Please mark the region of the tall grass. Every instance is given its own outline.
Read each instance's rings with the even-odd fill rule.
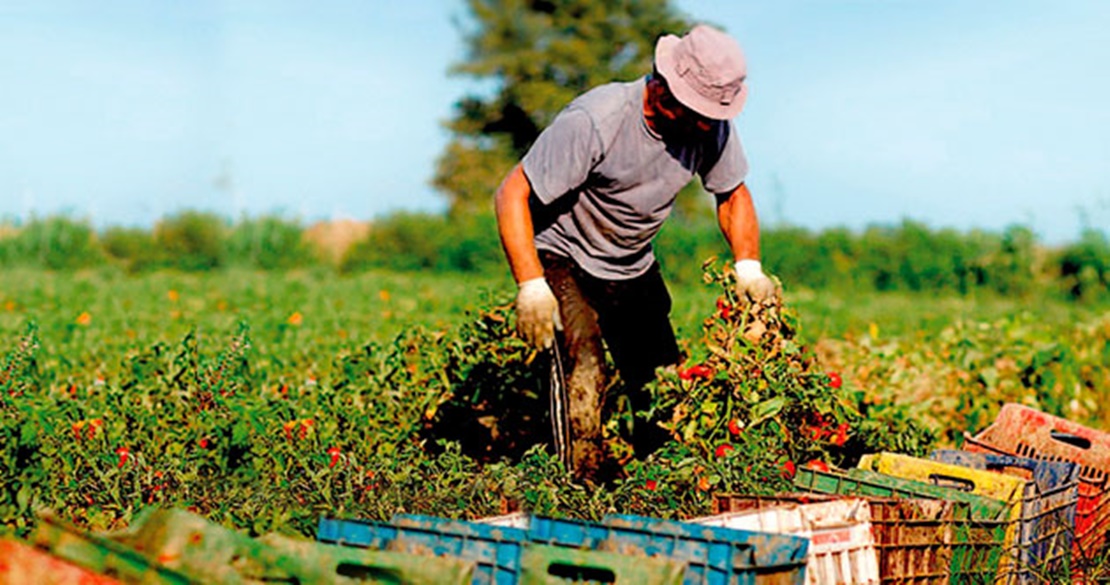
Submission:
[[[306,229],[298,221],[271,215],[234,221],[212,214],[187,210],[160,220],[152,229],[111,227],[98,234],[85,222],[60,215],[0,229],[0,265],[67,270],[96,266],[109,259],[130,273],[169,268],[184,271],[206,271],[237,267],[276,271],[314,266],[352,274],[374,269],[447,272],[499,276],[508,272],[492,214],[453,216],[407,212],[397,213],[368,224],[357,222],[341,225],[319,224]],[[926,291],[967,295],[984,292],[1023,299],[1047,293],[1083,303],[1110,299],[1110,242],[1105,231],[1088,227],[1071,243],[1055,247],[1043,246],[1029,228],[1015,224],[998,233],[931,228],[907,219],[896,225],[874,225],[858,232],[839,227],[816,231],[796,226],[776,226],[762,232],[762,258],[765,269],[779,277],[787,286],[820,290],[908,292]],[[728,257],[729,251],[713,217],[678,215],[666,225],[653,244],[658,258],[672,284],[684,285],[700,283],[702,263],[711,256]],[[342,231],[342,238],[330,238],[330,231]]]

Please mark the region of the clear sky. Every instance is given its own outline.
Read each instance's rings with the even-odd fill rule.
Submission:
[[[476,86],[471,79],[448,77],[447,68],[465,55],[452,19],[466,16],[462,1],[283,0],[0,0],[0,219],[64,212],[104,225],[145,225],[182,208],[210,210],[231,217],[275,212],[306,221],[336,217],[367,219],[395,210],[440,211],[446,201],[428,186],[436,159],[449,138],[442,126],[457,99]],[[765,225],[784,221],[813,228],[891,224],[908,217],[938,228],[1001,230],[1011,224],[1029,225],[1046,243],[1073,240],[1083,223],[1104,230],[1110,221],[1110,1],[992,0],[678,0],[673,5],[696,20],[713,22],[735,34],[749,56],[751,98],[737,121],[753,167],[748,181]]]

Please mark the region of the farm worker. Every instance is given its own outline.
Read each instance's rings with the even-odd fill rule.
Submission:
[[[601,442],[605,347],[612,356],[634,413],[649,411],[650,393],[642,387],[654,378],[657,367],[675,365],[681,359],[670,319],[671,299],[650,245],[673,207],[678,192],[697,174],[705,190],[716,195],[719,225],[735,259],[738,293],[760,301],[778,293],[761,268],[758,223],[750,192],[743,181],[749,166],[732,119],[740,113],[747,95],[745,58],[736,40],[714,28],[700,24],[683,36],[665,35],[656,41],[653,73],[634,81],[607,83],[581,94],[562,110],[500,184],[495,197],[499,236],[518,289],[515,306],[518,332],[538,350],[556,344],[556,328],[563,330],[562,349],[567,376],[572,462],[577,477],[593,480],[612,467]],[[630,440],[638,458],[650,454],[668,439],[662,428],[638,417]]]

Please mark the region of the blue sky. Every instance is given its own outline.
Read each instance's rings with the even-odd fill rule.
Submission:
[[[476,86],[472,80],[448,77],[447,68],[464,54],[451,18],[466,16],[462,1],[321,1],[0,0],[0,218],[17,219],[63,211],[105,225],[146,225],[180,208],[206,209],[232,217],[276,212],[305,221],[344,216],[365,219],[395,210],[440,211],[445,201],[428,186],[436,158],[449,138],[442,127],[455,101]],[[749,55],[751,98],[737,121],[753,168],[748,181],[765,225],[783,221],[814,228],[896,223],[908,217],[938,228],[1001,230],[1011,224],[1030,225],[1045,242],[1063,242],[1077,237],[1083,221],[1098,228],[1110,225],[1110,80],[1109,1],[821,0],[779,2],[683,0],[673,4],[694,19],[718,23],[736,36]]]

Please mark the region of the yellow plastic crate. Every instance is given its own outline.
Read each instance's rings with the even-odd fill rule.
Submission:
[[[901,478],[925,482],[978,495],[1004,502],[1010,506],[1009,523],[1005,531],[1004,554],[1001,560],[997,583],[1016,583],[1023,568],[1019,566],[1020,523],[1022,516],[1022,506],[1026,480],[1020,477],[989,471],[977,469],[894,453],[864,454],[857,467]]]

